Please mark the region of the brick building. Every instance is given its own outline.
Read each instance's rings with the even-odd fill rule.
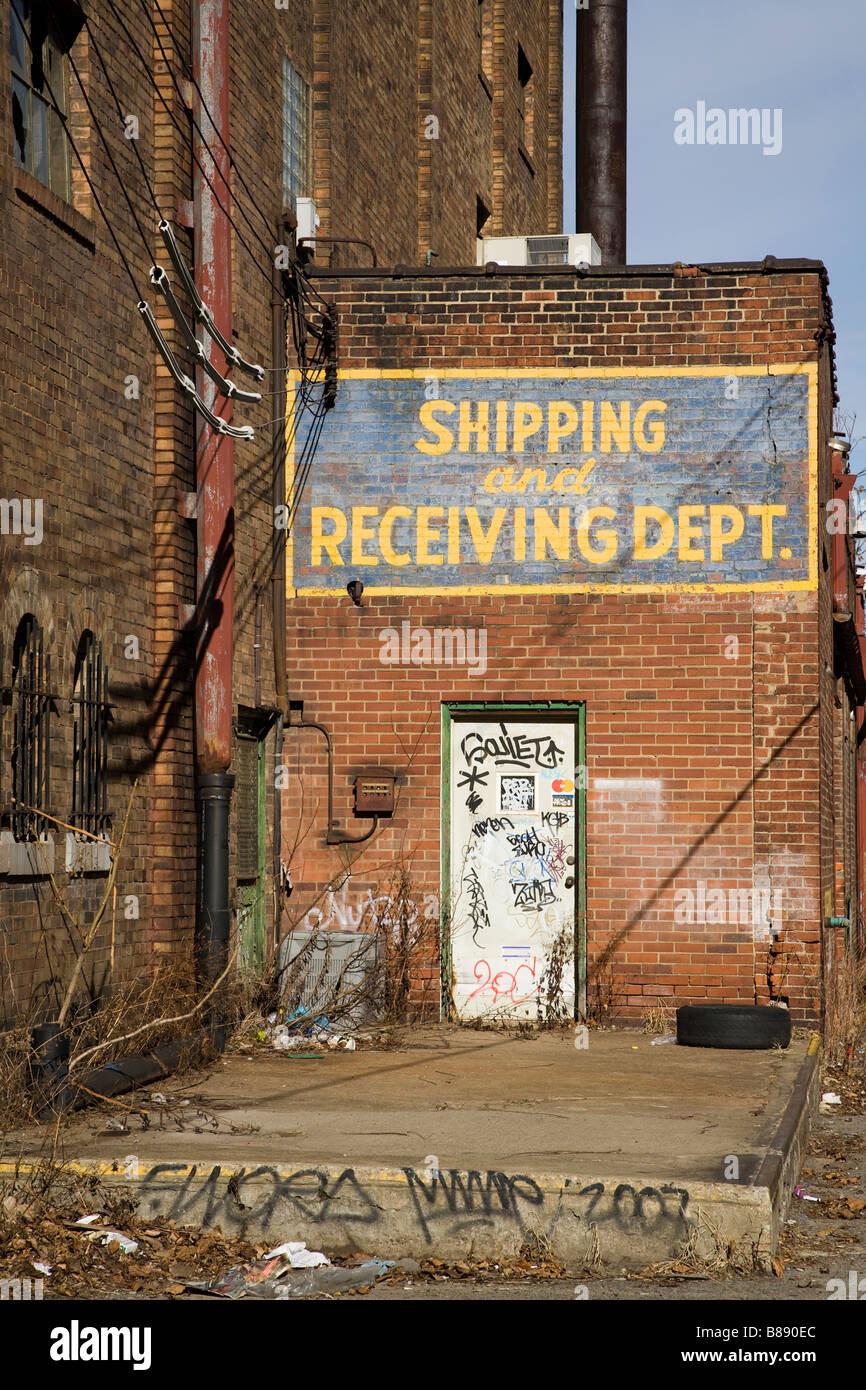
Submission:
[[[197,812],[193,684],[207,645],[196,610],[196,418],[144,330],[136,301],[147,299],[183,371],[193,368],[182,334],[148,277],[153,260],[166,267],[188,320],[192,302],[172,268],[156,222],[169,219],[186,264],[193,263],[196,205],[192,122],[211,130],[193,84],[193,4],[174,0],[118,6],[111,0],[7,0],[0,11],[0,215],[1,532],[0,554],[0,899],[2,1020],[55,1014],[71,976],[75,919],[86,928],[111,882],[104,838],[117,840],[129,804],[129,826],[83,982],[91,996],[162,961],[189,959],[196,908]],[[229,43],[233,219],[230,312],[238,351],[268,369],[257,408],[235,404],[234,422],[258,424],[254,440],[235,444],[233,726],[236,811],[231,842],[233,905],[247,925],[244,953],[255,964],[272,944],[279,915],[272,766],[279,761],[280,693],[275,667],[273,503],[282,364],[274,351],[273,252],[289,237],[281,212],[302,197],[316,202],[319,237],[370,241],[381,261],[419,263],[434,251],[443,263],[474,260],[476,232],[557,231],[561,196],[561,6],[558,0],[464,0],[448,5],[309,0],[252,6],[234,0]],[[369,251],[340,241],[319,243],[340,264],[364,263]],[[86,172],[70,150],[56,106],[61,108]]]
[[[554,1005],[637,1020],[658,1002],[787,1002],[796,1021],[820,1016],[823,978],[846,944],[862,940],[856,736],[863,719],[862,607],[850,537],[827,519],[851,487],[842,454],[830,447],[834,393],[831,309],[821,263],[767,259],[756,264],[590,268],[318,272],[315,284],[339,309],[341,371],[335,408],[322,431],[293,538],[287,632],[294,718],[326,727],[333,750],[334,820],[358,838],[374,822],[352,818],[353,791],[395,788],[395,810],[357,847],[326,843],[327,761],[321,727],[287,732],[286,850],[295,886],[290,913],[297,928],[383,925],[409,943],[415,1004],[444,1005],[461,1017],[544,1014]]]

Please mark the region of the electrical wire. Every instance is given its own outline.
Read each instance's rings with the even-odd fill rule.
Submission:
[[[173,355],[159,330],[149,308],[139,295],[139,308],[171,373],[193,401],[194,405],[213,427],[236,438],[252,438],[252,428],[227,426],[218,416],[213,414],[199,396],[191,379],[177,369]],[[152,258],[147,238],[113,156],[108,140],[87,93],[74,58],[69,53],[68,58],[91,116],[148,255]],[[221,393],[229,399],[236,395],[239,400],[256,401],[261,398],[256,394],[243,392],[226,382],[211,364],[203,348],[182,318],[181,324],[186,331],[187,345],[193,344],[192,349],[200,366],[216,383]],[[123,110],[101,57],[100,60],[123,122]],[[139,155],[140,163],[158,211],[158,204]],[[177,308],[176,318],[181,312],[172,295],[168,302]],[[168,281],[164,271],[158,271],[161,277],[160,286]]]
[[[125,115],[119,98],[89,19],[85,14],[84,23],[91,44],[104,74],[122,124],[125,124]],[[138,139],[130,141],[139,164],[147,190],[159,218],[163,217],[155,191],[139,148]]]
[[[230,168],[234,170],[253,207],[258,213],[270,233],[272,229],[271,222],[258,203],[236,163],[209,108],[190,64],[185,61],[159,0],[153,0],[164,26],[170,37],[181,68],[186,72],[199,97],[202,108],[207,116],[211,126],[229,158]],[[157,30],[147,4],[147,0],[140,0],[141,5],[159,42]]]
[[[301,465],[293,480],[291,501],[287,527],[287,534],[293,531],[295,521],[312,467],[327,410],[322,408],[314,418],[304,444],[301,456]]]
[[[216,135],[229,157],[230,166],[236,170],[240,181],[266,226],[270,225],[266,216],[256,202],[232,156],[230,150],[223,137],[204,98],[200,88],[195,78],[190,76],[198,93],[204,110]],[[332,307],[309,281],[302,271],[298,270],[295,281],[304,304],[311,314],[315,312],[310,299],[310,290],[329,311]],[[158,29],[147,7],[146,0],[142,0],[142,5],[155,36],[165,63],[179,96],[183,99],[183,94],[172,68],[169,57],[162,42]],[[189,66],[184,61],[176,40],[158,0],[155,0],[156,6],[182,68],[189,71]],[[123,119],[123,111],[98,47],[94,38],[94,48],[105,73],[121,119]],[[216,161],[212,147],[204,135],[198,123],[193,121],[214,163],[214,167],[227,189],[229,186]],[[139,151],[136,145],[135,152],[138,158],[155,207],[161,218],[162,214]],[[309,379],[306,360],[302,366],[302,378],[303,382],[302,393],[305,399],[305,404],[309,404],[309,388],[312,380],[317,382],[318,378]],[[297,307],[293,300],[291,306],[292,311],[293,333],[296,345],[302,337],[297,330],[300,326],[297,320],[299,316]],[[324,334],[317,332],[315,327],[305,321],[304,327],[320,339],[320,347]],[[281,371],[281,368],[269,368],[268,371],[273,372]],[[128,30],[123,26],[128,38],[133,42]],[[315,365],[317,360],[315,354],[313,360],[309,365]],[[276,395],[280,392],[262,393],[268,395]],[[257,237],[261,245],[265,246],[264,242]],[[88,24],[88,33],[93,33]],[[176,121],[175,128],[180,129]],[[244,219],[252,226],[248,218]],[[254,263],[258,266],[258,262],[254,259]],[[306,356],[299,353],[299,356]]]
[[[184,94],[177,78],[146,0],[140,0],[140,5],[152,29],[169,76],[181,101],[185,107]],[[229,196],[233,196],[231,186],[220,168],[216,153],[204,133],[191,110],[190,119],[201,139],[213,163],[214,169],[222,181]],[[268,244],[262,239],[240,203],[238,201],[238,210],[252,232],[271,260],[273,254],[273,244]],[[234,167],[230,152],[208,109],[207,114],[212,128],[228,153],[230,166]],[[180,56],[178,47],[172,31],[167,23],[164,13],[160,10],[160,15],[172,41],[176,53]],[[270,225],[258,207],[256,208],[270,232]],[[197,83],[194,83],[204,106],[204,101]]]
[[[97,116],[89,97],[82,78],[71,52],[68,52],[66,56],[78,83],[83,98],[119,185],[143,244],[148,257],[153,259],[147,235],[139,218],[132,199],[115,161],[108,139]],[[48,6],[52,11],[54,6]]]
[[[143,67],[145,73],[174,127],[185,141],[192,141],[189,132],[183,129],[160,90],[159,85],[139,47],[118,10],[113,0],[107,0],[110,9]],[[211,180],[193,148],[192,157],[213,194],[214,199],[234,230],[240,244],[246,251],[255,267],[271,286],[271,274],[262,267],[243,234],[220,198]],[[273,250],[258,238],[270,258]],[[213,161],[214,157],[206,139],[202,136],[205,145]]]
[[[294,296],[289,296],[293,334],[301,369],[300,395],[303,407],[311,408],[312,388],[325,380],[325,346],[327,338],[325,315],[320,328],[308,322]],[[150,247],[146,235],[113,156],[108,140],[87,93],[78,68],[70,54],[69,59],[89,112],[126,201],[145,249],[150,257]],[[67,129],[68,137],[126,269],[138,301],[142,300],[135,277],[92,184],[79,153]],[[184,134],[159,90],[158,86],[128,29],[120,17],[112,0],[108,0],[109,5],[141,62],[175,128]],[[310,289],[330,313],[333,309],[297,267],[294,284],[298,291],[298,298],[310,313],[315,313],[309,294]],[[124,122],[123,108],[89,21],[85,18],[85,26],[104,74],[121,121]],[[265,274],[230,215],[221,203],[214,187],[193,150],[193,158],[207,181],[216,199],[257,268]],[[307,445],[315,433],[314,453],[328,407],[321,401],[312,406],[314,413],[307,437]],[[161,209],[138,146],[134,142],[134,149],[150,198],[161,220]],[[176,89],[181,93],[156,27],[151,20],[160,50],[172,77]],[[318,340],[312,357],[307,360],[305,348],[306,331],[311,332]],[[197,130],[227,188],[227,181],[218,168],[212,148],[195,120]],[[302,491],[311,465],[304,460],[300,477],[300,490]],[[14,0],[13,7],[31,51],[33,47]],[[214,129],[224,147],[228,150],[202,96],[202,102]],[[48,82],[44,80],[54,107],[65,121]],[[256,428],[264,428],[280,422],[276,419],[259,424]],[[270,253],[269,249],[256,232],[259,243]],[[300,493],[293,507],[293,516],[300,498]],[[264,393],[269,396],[281,394],[281,391]],[[259,207],[254,203],[259,214],[267,221]],[[164,24],[165,17],[156,0]],[[281,371],[283,368],[272,368],[268,371]],[[179,51],[172,35],[175,51]],[[270,285],[272,276],[266,276]]]
[[[103,72],[121,122],[125,124],[125,113],[97,39],[89,19],[85,15],[84,22],[92,46]],[[149,196],[160,221],[163,221],[163,214],[151,180],[139,148],[138,141],[132,140],[133,151],[137,159]],[[261,396],[275,396],[280,394],[281,388],[272,392],[256,393]],[[281,371],[279,367],[262,370]],[[76,76],[81,84],[81,79],[75,67]]]

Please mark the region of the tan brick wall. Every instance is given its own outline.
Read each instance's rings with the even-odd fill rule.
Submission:
[[[118,832],[133,776],[146,769],[150,733],[147,697],[157,672],[152,570],[154,546],[154,371],[133,293],[97,209],[76,178],[74,210],[14,166],[9,74],[9,6],[0,12],[0,50],[4,54],[0,92],[0,348],[0,491],[4,497],[42,498],[44,537],[40,545],[26,546],[20,536],[0,536],[0,685],[10,683],[14,635],[21,616],[31,611],[43,626],[53,688],[50,814],[67,821],[71,813],[72,697],[75,653],[83,630],[90,629],[101,643],[109,672],[113,717],[110,757],[110,809]],[[53,1016],[68,978],[70,928],[57,912],[48,878],[0,878],[0,1022],[38,1007],[45,1018]],[[154,908],[152,862],[147,840],[149,786],[146,774],[138,790],[117,880],[118,910],[108,910],[85,972],[86,987],[96,991],[107,984],[113,944],[118,971],[134,974],[146,968],[146,928]],[[107,200],[139,285],[146,285],[149,257],[120,206],[120,195],[103,148],[93,133],[81,144],[100,198]],[[141,119],[141,147],[153,145],[151,100],[131,54],[108,37],[108,23],[97,26],[114,58],[114,78]],[[104,892],[104,876],[69,879],[63,871],[65,831],[55,831],[58,883],[72,912],[86,923]],[[75,48],[97,109],[114,110],[102,72],[83,36]],[[1,705],[0,805],[9,807],[12,709]],[[143,185],[122,142],[116,152],[128,175],[130,192],[141,220],[153,228]],[[79,133],[88,122],[72,78],[72,128]],[[139,42],[147,43],[145,20],[137,10],[127,19]],[[139,898],[140,919],[124,918],[125,896]],[[125,399],[125,377],[138,376],[140,399]],[[139,640],[140,660],[125,659],[126,635]]]
[[[57,698],[52,749],[52,815],[68,819],[71,792],[69,699],[75,648],[85,626],[104,643],[114,707],[109,804],[116,818],[123,812],[132,775],[141,777],[117,891],[139,897],[140,918],[113,921],[115,977],[142,974],[154,960],[188,955],[195,919],[197,856],[192,691],[194,656],[182,634],[183,608],[195,600],[195,526],[178,513],[178,495],[195,487],[195,422],[192,411],[151,348],[119,259],[82,175],[74,172],[72,208],[13,169],[10,76],[5,60],[0,72],[0,363],[0,462],[3,497],[43,497],[46,535],[39,548],[0,536],[0,685],[9,682],[14,631],[21,614],[33,610],[44,624]],[[303,0],[281,8],[234,3],[231,10],[231,141],[236,162],[259,208],[233,178],[234,339],[246,356],[272,367],[270,282],[274,224],[282,207],[282,74],[284,53],[311,87],[312,177],[324,232],[374,240],[382,260],[412,262],[431,244],[446,261],[474,261],[475,195],[492,189],[489,99],[479,88],[474,28],[475,0],[462,0],[436,19],[428,76],[442,126],[424,189],[419,87],[421,4]],[[106,1],[86,6],[124,108],[141,122],[138,145],[161,207],[191,265],[193,234],[180,223],[193,188],[186,96],[172,82],[147,17],[138,6],[119,6],[121,18],[155,74],[164,107]],[[256,703],[254,644],[257,606],[262,628],[260,700],[273,704],[271,431],[266,422],[252,444],[237,443],[235,708]],[[71,127],[138,283],[182,365],[191,369],[174,325],[148,284],[150,262],[168,265],[140,169],[122,131],[102,70],[84,32],[73,50],[148,239],[143,246],[92,122],[71,80]],[[46,882],[0,879],[0,1021],[41,998],[47,1018],[69,973],[69,942]],[[153,9],[162,41],[182,83],[190,58],[189,0],[160,0],[169,30]],[[530,47],[559,54],[543,5],[513,17]],[[97,941],[87,976],[95,991],[106,983],[113,948],[110,915]],[[548,139],[548,162],[535,173],[539,209],[559,185],[557,145]],[[235,422],[273,420],[276,382],[270,370],[260,407],[235,409]],[[8,797],[11,718],[1,706],[0,804]],[[80,907],[97,904],[102,878],[67,884],[61,884]],[[0,12],[0,53],[9,53],[8,6]],[[140,661],[124,658],[125,636],[140,640]],[[124,398],[125,377],[139,376],[140,399]],[[517,177],[513,150],[503,167]]]

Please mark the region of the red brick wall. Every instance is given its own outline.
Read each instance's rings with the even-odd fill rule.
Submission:
[[[822,888],[832,864],[832,842],[825,839],[826,756],[819,745],[821,682],[819,640],[827,642],[826,588],[792,595],[585,594],[366,598],[360,609],[341,596],[291,598],[288,611],[290,696],[305,701],[305,716],[327,724],[334,743],[336,815],[350,826],[352,771],[365,763],[394,768],[401,776],[398,814],[363,848],[335,850],[324,846],[324,746],[318,734],[290,732],[285,760],[300,777],[286,793],[284,841],[302,840],[294,854],[292,916],[298,923],[325,886],[351,878],[325,916],[337,926],[342,903],[361,905],[367,892],[384,893],[399,861],[410,860],[416,903],[439,890],[441,703],[453,700],[585,700],[587,710],[589,999],[610,1000],[619,1016],[636,1019],[655,1000],[788,1001],[797,1019],[814,1017],[819,1007]],[[504,272],[494,276],[320,279],[320,288],[339,305],[342,366],[351,367],[595,367],[820,362],[819,438],[829,431],[828,363],[812,336],[823,315],[822,283],[817,271],[689,273],[643,278],[638,270],[627,276],[588,278]],[[378,660],[380,629],[405,620],[415,625],[488,628],[488,669],[483,684],[456,668],[385,667]],[[773,927],[785,933],[773,949],[747,925],[680,925],[674,921],[674,892],[701,880],[724,888],[752,883],[753,877],[776,894]],[[639,791],[605,789],[603,779],[645,780]]]

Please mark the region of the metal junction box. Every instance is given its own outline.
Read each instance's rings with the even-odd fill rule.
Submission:
[[[395,777],[390,772],[356,777],[354,785],[354,812],[356,816],[377,816],[390,817],[394,810],[394,797]]]

